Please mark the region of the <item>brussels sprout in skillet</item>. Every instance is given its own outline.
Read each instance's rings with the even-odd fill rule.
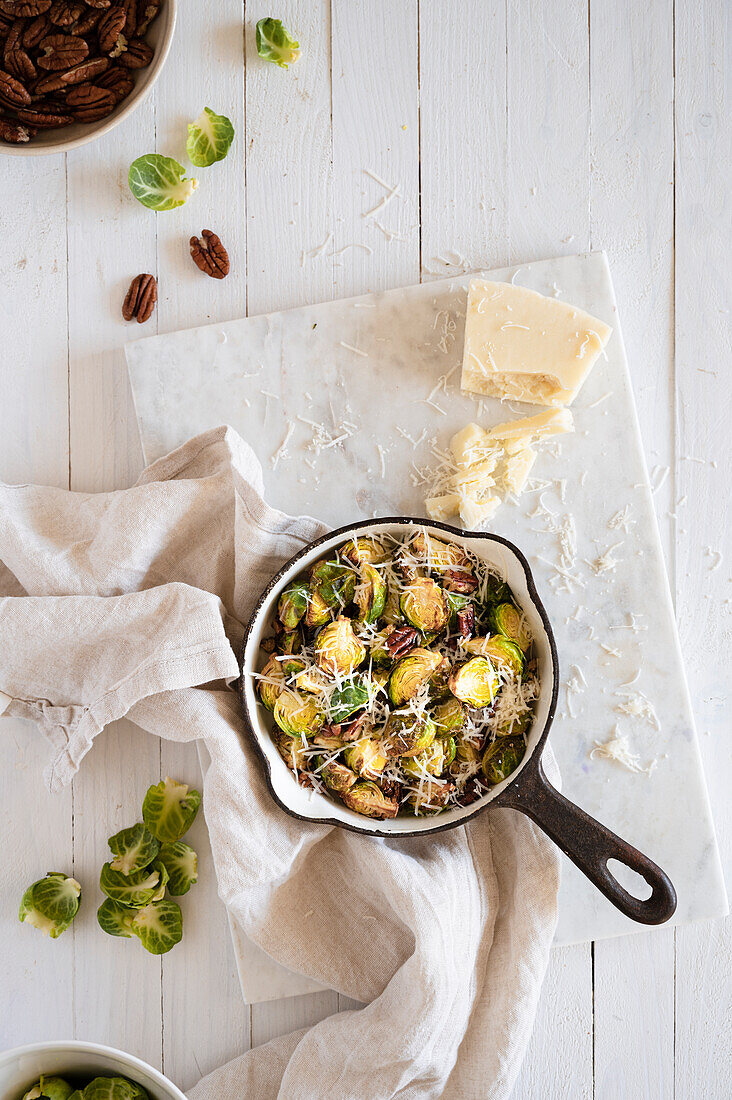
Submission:
[[[532,637],[525,618],[506,583],[486,563],[457,544],[440,540],[415,527],[399,539],[389,536],[350,539],[288,584],[281,594],[272,625],[273,637],[264,640],[262,667],[254,675],[260,700],[273,716],[272,736],[280,753],[301,784],[340,800],[355,812],[371,818],[435,814],[470,802],[510,775],[521,762],[538,692]],[[296,634],[297,651],[283,649],[283,638]]]

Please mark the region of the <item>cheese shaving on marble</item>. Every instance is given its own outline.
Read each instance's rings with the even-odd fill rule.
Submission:
[[[654,758],[646,767],[641,766],[639,756],[632,751],[626,734],[622,733],[616,725],[612,735],[605,743],[595,741],[595,746],[589,754],[591,759],[598,758],[612,760],[632,772],[637,773],[644,773],[650,776],[655,768],[657,763]]]

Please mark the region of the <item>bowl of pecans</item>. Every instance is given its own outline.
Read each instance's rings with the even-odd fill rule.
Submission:
[[[0,0],[0,152],[15,155],[44,155],[65,152],[102,136],[134,111],[149,93],[164,65],[172,40],[176,18],[176,0]]]

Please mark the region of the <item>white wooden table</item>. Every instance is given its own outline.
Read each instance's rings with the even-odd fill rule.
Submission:
[[[490,267],[600,247],[610,255],[650,467],[671,467],[656,502],[725,866],[732,848],[729,788],[732,775],[724,679],[729,663],[730,537],[721,567],[711,570],[729,527],[729,240],[730,108],[724,84],[729,48],[726,0],[291,0],[271,8],[259,0],[246,3],[244,53],[241,0],[183,1],[171,57],[152,98],[108,138],[64,157],[0,160],[1,253],[0,478],[94,491],[129,485],[140,474],[141,457],[121,346],[125,340],[145,334],[420,281],[462,258],[472,267]],[[250,1046],[339,1010],[339,996],[327,993],[248,1008],[240,998],[224,908],[218,901],[203,822],[194,827],[203,879],[187,901],[184,944],[158,961],[130,942],[106,939],[96,927],[96,881],[109,834],[134,820],[147,784],[168,773],[194,781],[199,773],[194,748],[158,743],[122,722],[98,739],[72,789],[52,798],[40,784],[46,747],[34,729],[5,720],[1,725],[0,1046],[70,1035],[115,1044],[163,1067],[182,1087]],[[516,1098],[709,1100],[732,1096],[732,923],[720,921],[554,951]],[[185,124],[206,104],[232,117],[238,136],[227,162],[201,171],[198,195],[180,211],[156,215],[135,204],[126,187],[127,166],[137,156],[155,149],[184,159]],[[63,939],[50,943],[16,921],[21,888],[50,868],[70,870],[88,886],[83,913]],[[287,73],[257,60],[254,23],[272,13],[298,33],[304,57]],[[144,331],[122,324],[119,305],[132,275],[155,271],[161,284],[158,310]],[[189,260],[187,238],[205,227],[219,232],[231,255],[232,273],[223,284],[202,277]],[[361,216],[385,194],[365,168],[400,188],[379,217],[383,230]]]

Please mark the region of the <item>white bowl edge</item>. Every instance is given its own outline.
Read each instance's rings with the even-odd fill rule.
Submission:
[[[41,1074],[67,1075],[71,1077],[120,1075],[128,1077],[140,1084],[149,1092],[151,1100],[186,1100],[184,1093],[159,1071],[139,1058],[109,1046],[77,1040],[66,1040],[35,1043],[0,1052],[0,1100],[19,1100],[25,1090],[31,1087]]]

